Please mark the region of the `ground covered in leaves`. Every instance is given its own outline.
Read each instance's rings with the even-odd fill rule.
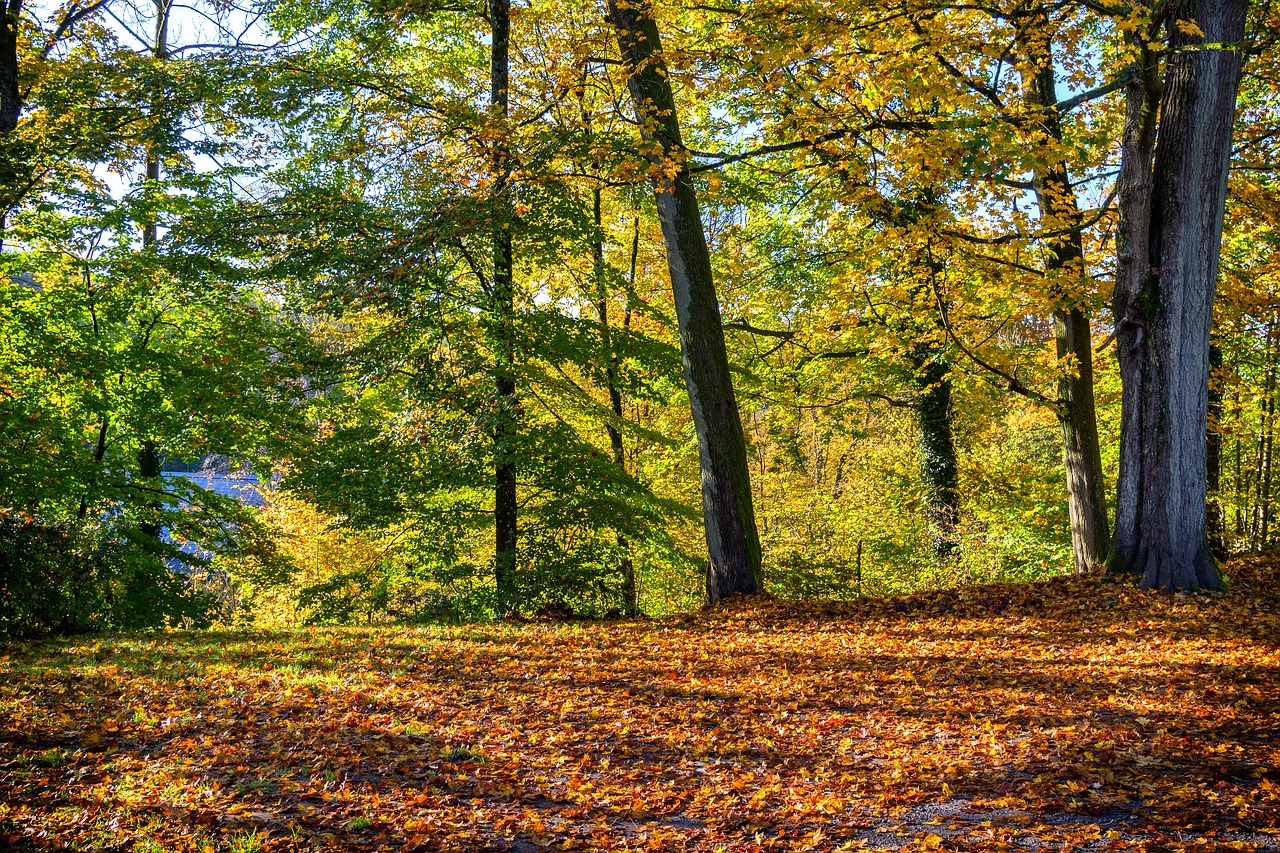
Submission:
[[[1217,597],[1142,593],[1114,580],[1070,579],[832,605],[738,603],[680,620],[417,629],[311,630],[283,633],[184,633],[80,639],[0,648],[0,848],[145,851],[462,850],[516,851],[608,849],[730,851],[867,849],[948,850],[1277,850],[1280,846],[1280,575],[1266,560],[1233,563],[1233,593]]]

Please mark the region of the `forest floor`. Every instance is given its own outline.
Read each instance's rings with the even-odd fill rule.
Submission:
[[[615,849],[677,851],[836,850],[1280,850],[1280,572],[1275,561],[1254,558],[1229,565],[1233,593],[1222,596],[1147,594],[1115,580],[1075,578],[836,604],[736,603],[682,619],[597,623],[154,634],[77,639],[0,647],[0,849],[259,851],[343,850],[512,851]]]

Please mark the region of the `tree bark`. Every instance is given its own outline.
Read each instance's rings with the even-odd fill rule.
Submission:
[[[1116,529],[1109,569],[1139,574],[1143,588],[1221,589],[1221,573],[1208,545],[1206,526],[1206,433],[1211,316],[1220,253],[1232,129],[1240,71],[1246,0],[1177,0],[1168,13],[1171,53],[1166,65],[1154,162],[1145,156],[1150,137],[1129,130],[1140,131],[1155,90],[1129,92],[1120,187],[1122,208],[1115,297],[1116,325],[1123,386],[1121,460]],[[1176,21],[1195,21],[1204,36],[1184,32]],[[1140,69],[1138,86],[1148,74]]]
[[[146,481],[147,487],[158,487],[161,474],[160,456],[155,441],[144,441],[138,452],[137,458],[140,478]],[[139,532],[149,538],[157,538],[162,530],[158,515],[163,506],[159,500],[148,501],[145,505],[154,515],[139,522],[137,526]]]
[[[612,412],[620,422],[623,417],[623,405],[618,383],[618,357],[613,345],[608,315],[607,280],[604,252],[601,190],[597,188],[593,193],[593,214],[597,235],[593,240],[593,273],[596,287],[595,304],[599,321],[600,337],[607,391]],[[639,613],[634,565],[626,538],[620,532],[615,539],[620,552],[618,564],[622,579],[623,615],[632,616]],[[613,423],[605,423],[614,463],[625,472],[625,450],[621,433]]]
[[[1095,404],[1091,323],[1086,307],[1063,293],[1053,311],[1057,357],[1063,369],[1057,388],[1057,415],[1061,426],[1075,573],[1089,573],[1106,562],[1109,545],[1108,518]],[[1084,275],[1084,255],[1078,203],[1065,162],[1051,162],[1035,171],[1034,185],[1043,225],[1051,232],[1069,231],[1051,241],[1046,271],[1049,276]],[[1023,38],[1029,66],[1024,73],[1025,100],[1040,113],[1039,125],[1051,140],[1062,142],[1061,118],[1056,110],[1056,81],[1047,21],[1042,18],[1029,25]]]
[[[168,59],[168,33],[171,4],[169,0],[156,0],[157,17],[155,31],[155,38],[152,52],[154,59],[161,63]],[[161,176],[161,154],[159,146],[153,142],[147,146],[145,169],[145,192],[150,196],[157,191],[157,184]],[[145,249],[153,246],[157,240],[157,224],[154,210],[148,210],[146,219],[143,224],[142,244]],[[152,116],[153,122],[163,108],[163,92],[158,86],[152,104]]]
[[[9,138],[17,126],[22,107],[22,102],[19,75],[18,41],[21,24],[22,0],[8,0],[0,4],[0,15],[4,16],[0,24],[0,187],[4,188],[0,196],[0,246],[2,251],[6,227],[7,207],[15,201],[10,196],[10,190],[18,181],[19,170],[15,161],[17,157]]]
[[[147,482],[148,487],[156,487],[161,474],[160,457],[156,441],[149,438],[142,442],[137,454],[139,477]],[[154,59],[161,63],[168,59],[168,36],[171,5],[170,0],[156,0],[155,6],[157,15],[152,53]],[[148,144],[145,156],[145,191],[149,196],[157,191],[157,184],[161,176],[161,150],[159,145],[153,142]],[[145,506],[152,516],[138,523],[138,531],[146,537],[157,538],[161,530],[159,518],[163,505],[159,499],[145,502]],[[157,222],[154,207],[146,211],[142,227],[142,245],[144,250],[152,248],[157,242]],[[152,117],[155,121],[163,109],[164,91],[158,87],[152,102]]]
[[[672,90],[661,52],[659,35],[648,0],[608,0],[608,17],[616,31],[620,52],[631,73],[628,84],[647,149],[673,289],[685,377],[699,447],[705,530],[709,556],[707,567],[707,598],[712,604],[733,595],[760,591],[760,544],[754,516],[744,434],[732,384],[716,292],[697,196],[686,164],[688,153],[683,146]]]
[[[1207,508],[1207,527],[1210,551],[1220,560],[1226,558],[1228,549],[1224,514],[1220,500],[1223,441],[1221,421],[1223,411],[1224,393],[1221,371],[1223,365],[1221,348],[1211,343],[1209,353],[1210,382],[1208,401],[1209,413],[1206,440],[1206,472],[1208,503]]]
[[[1262,426],[1259,437],[1259,457],[1257,473],[1258,484],[1256,506],[1257,510],[1256,539],[1255,551],[1262,554],[1267,548],[1269,536],[1270,502],[1273,467],[1273,456],[1277,379],[1277,369],[1274,364],[1269,367],[1265,386],[1266,398],[1263,407]],[[1275,352],[1276,329],[1273,323],[1268,335],[1268,352]]]
[[[6,137],[15,130],[20,116],[22,104],[19,82],[19,62],[17,48],[21,20],[22,0],[8,0],[0,9],[4,17],[0,31],[0,138]]]
[[[915,370],[916,398],[913,403],[919,429],[920,474],[926,502],[925,515],[930,527],[933,551],[940,561],[952,558],[957,549],[956,533],[960,517],[958,468],[952,421],[952,386],[949,374],[949,366],[940,347],[921,342],[909,354]]]
[[[494,347],[494,378],[496,402],[496,422],[494,426],[495,492],[495,555],[494,570],[499,612],[504,613],[517,606],[515,583],[518,537],[517,483],[514,456],[517,405],[514,370],[514,289],[511,233],[507,215],[497,215],[493,230],[493,267],[490,321]],[[490,103],[492,119],[503,122],[501,133],[506,133],[505,122],[509,114],[508,88],[509,80],[510,0],[489,0],[491,32],[491,84]],[[492,166],[494,171],[494,196],[497,207],[504,204],[510,173],[510,151],[504,138],[495,143]]]

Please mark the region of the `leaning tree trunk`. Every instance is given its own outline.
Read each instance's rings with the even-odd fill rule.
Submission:
[[[515,575],[518,538],[518,512],[516,472],[514,454],[516,401],[514,367],[514,287],[511,231],[505,215],[496,215],[493,230],[493,258],[492,299],[489,321],[494,347],[494,376],[496,403],[496,422],[494,426],[495,492],[495,555],[494,570],[499,612],[503,613],[516,606]],[[491,109],[493,119],[504,124],[499,132],[506,133],[505,122],[508,115],[510,0],[489,0],[491,30]],[[493,161],[495,206],[503,206],[510,175],[510,154],[507,143],[500,139],[494,146]]]
[[[1122,211],[1115,305],[1123,387],[1120,500],[1110,568],[1140,575],[1143,588],[1220,589],[1222,580],[1206,536],[1206,434],[1211,316],[1218,269],[1236,95],[1239,81],[1246,0],[1179,0],[1168,13],[1168,21],[1193,21],[1205,35],[1196,35],[1172,24],[1153,168],[1140,143],[1130,148],[1129,118],[1140,114],[1151,98],[1146,92],[1136,93],[1142,102],[1128,104],[1121,177],[1122,205],[1134,203],[1140,208]],[[1149,216],[1141,216],[1142,191],[1127,199],[1123,194],[1144,183],[1149,187]]]
[[[760,544],[754,518],[745,439],[734,394],[708,250],[698,202],[686,161],[672,90],[662,56],[659,35],[648,0],[608,0],[609,20],[616,29],[620,52],[631,73],[628,85],[647,147],[674,295],[685,377],[699,447],[706,540],[708,545],[707,594],[711,604],[738,593],[749,594],[760,590]]]
[[[1078,297],[1062,293],[1053,312],[1057,357],[1065,369],[1058,382],[1057,413],[1061,429],[1075,572],[1085,574],[1106,563],[1109,544],[1108,516],[1094,393],[1092,342],[1090,316]],[[1051,240],[1046,272],[1051,276],[1085,276],[1080,210],[1065,162],[1051,161],[1035,170],[1034,183],[1044,229],[1059,235]],[[1056,84],[1046,20],[1042,16],[1028,26],[1024,44],[1030,66],[1024,73],[1024,91],[1027,102],[1039,112],[1039,125],[1051,141],[1062,142],[1061,120],[1056,108]]]

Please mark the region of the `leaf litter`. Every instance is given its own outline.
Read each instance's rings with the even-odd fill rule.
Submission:
[[[839,603],[741,600],[686,618],[591,623],[157,633],[53,641],[0,648],[0,845],[15,850],[259,851],[824,850],[1280,851],[1280,572],[1273,557],[1230,563],[1231,594],[1213,597],[1140,592],[1122,580],[1080,577]]]

